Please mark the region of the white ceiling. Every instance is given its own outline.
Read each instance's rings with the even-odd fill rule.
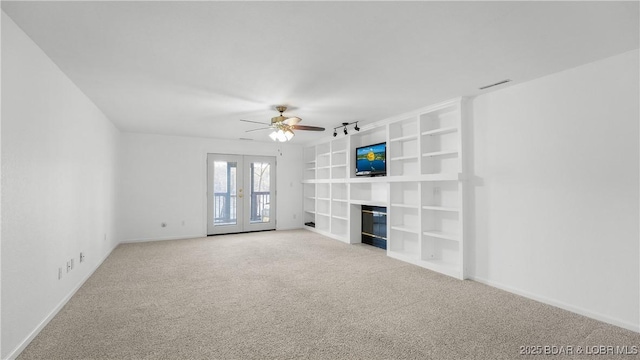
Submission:
[[[265,131],[244,133],[255,126],[238,120],[267,121],[276,114],[273,105],[286,104],[295,108],[284,114],[301,116],[303,125],[325,126],[328,130],[322,133],[298,131],[293,142],[304,143],[331,134],[333,128],[343,122],[359,121],[361,125],[459,96],[472,96],[481,93],[478,87],[512,78],[512,83],[494,88],[499,89],[630,50],[639,48],[639,2],[631,2],[151,2],[112,2],[72,1],[18,2],[2,1],[2,8],[97,105],[122,131],[133,132],[269,141]]]

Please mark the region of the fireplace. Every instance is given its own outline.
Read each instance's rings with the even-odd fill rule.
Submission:
[[[362,243],[368,244],[383,249],[387,249],[387,207],[373,206],[362,205],[362,225],[361,229],[362,239]]]

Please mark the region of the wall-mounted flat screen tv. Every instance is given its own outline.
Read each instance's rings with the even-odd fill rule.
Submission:
[[[381,176],[386,175],[386,143],[378,143],[380,144],[375,144],[356,148],[356,166],[355,172],[356,176]]]

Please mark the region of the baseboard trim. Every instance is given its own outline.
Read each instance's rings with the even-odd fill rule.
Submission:
[[[344,236],[341,236],[333,234],[327,231],[321,230],[316,229],[316,228],[305,226],[304,229],[305,230],[316,233],[329,238],[339,241],[343,243],[350,244],[348,237]]]
[[[120,242],[121,244],[136,243],[151,242],[156,241],[179,240],[208,237],[206,234],[198,234],[196,235],[184,235],[174,236],[162,237],[146,238],[130,239],[124,240]]]
[[[640,325],[635,324],[625,321],[613,318],[606,315],[595,312],[559,301],[535,294],[497,282],[480,277],[473,276],[468,278],[468,279],[515,294],[543,303],[553,306],[581,315],[632,331],[640,333]]]
[[[58,313],[67,303],[84,284],[111,254],[119,244],[119,243],[113,246],[110,250],[97,264],[62,300],[56,306],[38,325],[14,350],[12,350],[4,360],[13,360],[18,357],[31,342],[42,330]]]
[[[281,227],[277,226],[275,230],[277,231],[281,231],[294,230],[302,229],[304,227],[301,225],[294,225],[292,226],[285,226]]]
[[[150,242],[157,241],[180,240],[199,238],[207,237],[207,234],[198,234],[194,235],[188,235],[170,236],[164,237],[144,238],[130,239],[124,240],[120,242],[121,244],[136,243]],[[276,228],[275,231],[281,231],[299,229],[302,227],[283,227],[281,228]]]

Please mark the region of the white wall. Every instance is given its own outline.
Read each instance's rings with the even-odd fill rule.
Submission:
[[[2,350],[2,325],[2,313],[1,311],[2,305],[1,306],[2,292],[1,280],[0,283],[0,358],[2,358],[3,351]],[[1,158],[1,143],[2,145],[1,136],[1,115],[2,109],[1,90],[2,86],[0,86],[0,160]],[[0,183],[0,220],[2,217],[1,213],[2,203],[2,191],[1,180]],[[0,245],[0,277],[1,279],[2,257],[2,246]],[[0,13],[0,36],[1,38],[2,19],[4,18],[4,14]],[[0,68],[1,70],[2,56],[2,50],[0,45]],[[2,243],[1,228],[1,220],[0,223],[0,243]],[[0,165],[0,180],[2,177],[2,171]],[[0,85],[2,76],[0,71]]]
[[[206,235],[206,153],[214,153],[277,156],[276,190],[277,194],[277,229],[298,228],[302,226],[302,150],[298,145],[249,141],[236,141],[173,136],[137,134],[128,133],[123,135],[123,159],[121,171],[121,202],[119,223],[122,231],[120,237],[124,242],[198,237]],[[160,227],[163,222],[167,223],[167,227]]]
[[[21,350],[41,326],[94,270],[116,245],[115,230],[115,184],[118,140],[119,132],[100,111],[16,25],[3,11],[2,16],[2,187],[2,245],[1,259],[2,305],[1,311],[2,345],[2,359]],[[66,274],[66,261],[75,259],[75,268]],[[79,251],[86,252],[86,262],[79,263]],[[58,281],[58,267],[65,268],[62,279]]]
[[[639,200],[639,57],[637,50],[477,97],[472,102],[474,176],[470,204],[475,215],[472,221],[471,255],[468,269],[474,279],[640,332]]]

